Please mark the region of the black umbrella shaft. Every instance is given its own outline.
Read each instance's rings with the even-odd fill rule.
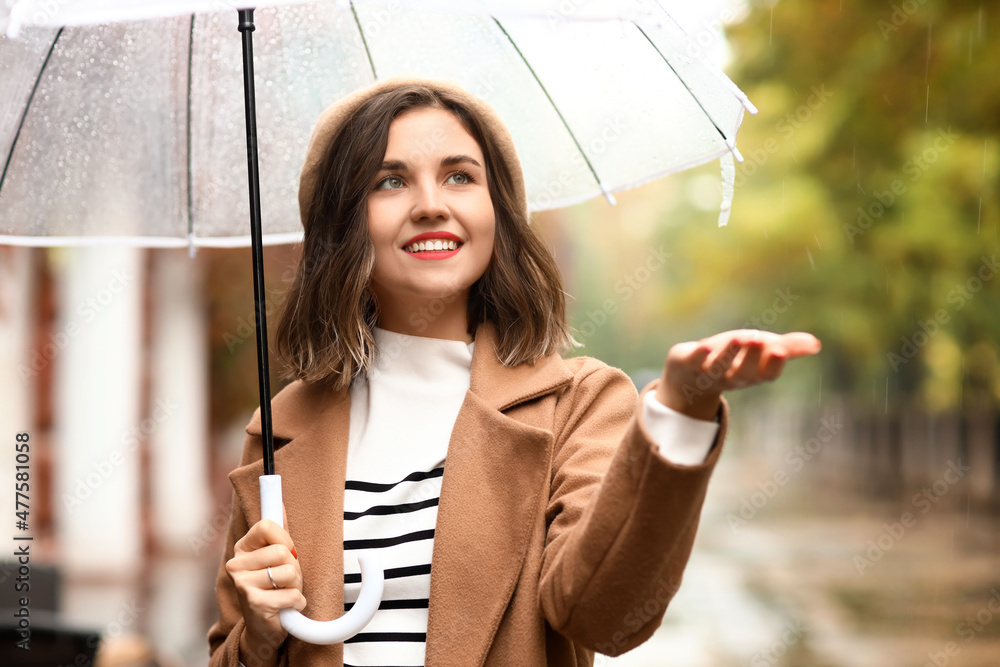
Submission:
[[[239,10],[239,30],[242,34],[246,129],[251,225],[253,272],[260,409],[263,444],[264,475],[274,475],[274,451],[270,399],[264,280],[263,271],[261,215],[256,122],[252,34],[255,28],[253,21],[253,9]]]

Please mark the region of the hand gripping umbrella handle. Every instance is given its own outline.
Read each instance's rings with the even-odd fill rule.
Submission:
[[[384,574],[376,554],[364,553],[358,557],[362,574],[362,586],[357,601],[350,611],[339,618],[327,621],[317,621],[308,618],[292,608],[286,608],[279,611],[279,619],[283,628],[290,634],[303,641],[319,645],[324,645],[342,642],[360,632],[373,618],[379,606],[384,588]],[[261,505],[261,518],[270,519],[283,527],[281,475],[263,475],[259,477]]]

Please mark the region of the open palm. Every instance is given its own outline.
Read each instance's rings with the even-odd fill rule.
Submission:
[[[656,392],[656,398],[666,406],[695,418],[710,420],[714,418],[720,403],[719,398],[724,391],[751,386],[776,379],[781,373],[787,360],[803,356],[818,354],[822,345],[814,335],[804,332],[794,332],[782,334],[752,329],[740,329],[720,333],[698,341],[685,342],[674,345],[668,353],[662,378]]]

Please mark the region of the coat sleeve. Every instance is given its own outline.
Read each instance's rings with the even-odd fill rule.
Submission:
[[[576,643],[603,654],[619,655],[645,642],[659,627],[668,604],[679,587],[692,547],[709,478],[721,451],[728,425],[728,403],[721,401],[719,432],[704,462],[696,465],[675,464],[662,456],[640,420],[641,400],[626,373],[589,358],[580,368],[568,393],[561,397],[557,409],[550,495],[546,510],[547,536],[539,587],[540,603],[549,625]],[[658,379],[645,387],[642,397],[658,385]]]
[[[246,519],[241,510],[234,489],[232,497],[232,508],[228,525],[226,542],[217,573],[215,589],[219,616],[217,621],[209,628],[208,637],[210,656],[209,667],[239,667],[239,643],[244,626],[244,622],[235,585],[225,568],[226,562],[233,557],[235,544],[249,529]],[[247,434],[240,465],[251,463],[250,454],[255,443],[259,451],[259,439]]]
[[[228,525],[226,542],[217,573],[215,586],[218,611],[218,619],[210,628],[207,636],[210,654],[209,667],[240,667],[239,654],[239,643],[245,625],[235,585],[225,568],[226,562],[234,556],[235,545],[249,530],[248,521],[241,507],[234,488],[232,499],[232,507]],[[239,468],[248,465],[262,458],[261,437],[247,433]],[[283,643],[279,650],[279,664],[284,663],[286,658]],[[276,441],[275,446],[282,444]]]

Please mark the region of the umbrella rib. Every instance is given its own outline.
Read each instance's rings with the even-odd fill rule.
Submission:
[[[649,36],[638,24],[633,23],[640,33],[644,36],[688,92],[728,146],[729,140],[721,128],[716,123],[712,117],[702,104],[700,100],[690,88],[686,82]]]
[[[370,52],[364,32],[359,20],[355,7],[354,2],[350,2],[350,7],[356,25],[364,46],[368,60],[374,79],[378,81],[378,78],[372,56]]]
[[[186,158],[187,164],[187,201],[189,253],[192,257],[194,252],[193,237],[193,185],[192,162],[192,123],[191,119],[192,109],[192,83],[194,30],[195,16],[192,12],[190,19],[187,88],[187,107],[186,130],[187,154]]]
[[[26,103],[5,162],[3,171],[0,175],[0,189],[1,191],[17,144],[29,109],[40,84],[41,78],[47,66],[55,47],[59,40],[63,32],[63,28],[60,28],[54,38],[43,63],[39,70],[30,94]]]
[[[590,161],[569,125],[552,98],[544,84],[540,81],[539,77],[517,45],[496,17],[491,17],[509,41],[529,71],[540,87],[567,131],[598,185],[612,204],[615,202],[608,193]]]

